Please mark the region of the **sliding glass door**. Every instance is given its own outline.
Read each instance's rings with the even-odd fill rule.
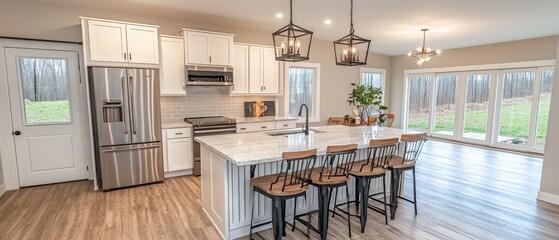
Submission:
[[[537,68],[497,70],[487,71],[415,74],[407,77],[407,112],[405,117],[407,129],[427,132],[433,136],[438,137],[517,150],[539,152],[543,151],[547,134],[547,128],[551,93],[553,78],[553,67],[539,67]]]

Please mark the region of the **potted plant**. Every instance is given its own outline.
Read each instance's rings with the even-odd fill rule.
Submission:
[[[354,106],[359,110],[359,115],[363,120],[367,119],[370,114],[369,110],[371,106],[375,106],[375,110],[380,114],[377,118],[377,123],[383,124],[386,119],[386,117],[383,112],[388,109],[386,106],[382,105],[382,97],[383,93],[381,88],[376,88],[372,86],[367,86],[359,84],[351,83],[352,91],[349,95],[348,102],[350,106]]]

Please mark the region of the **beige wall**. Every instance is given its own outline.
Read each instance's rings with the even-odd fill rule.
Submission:
[[[556,123],[559,122],[559,74],[554,74],[554,87],[552,91],[550,110],[547,131],[552,134],[547,134],[545,150],[540,191],[545,193],[554,194],[556,199],[556,205],[559,201],[559,174],[557,174],[559,171],[559,148],[556,146],[559,146],[559,125]],[[559,41],[557,41],[558,47],[556,53],[556,59],[559,59]],[[559,61],[556,61],[555,69],[559,69]]]
[[[3,171],[2,162],[1,155],[0,158],[0,185],[4,184],[5,183]]]
[[[407,56],[403,56],[393,57],[391,64],[392,78],[390,84],[391,87],[389,101],[390,112],[394,113],[400,116],[402,115],[402,105],[404,86],[404,70],[412,69],[449,67],[475,65],[521,62],[527,61],[546,60],[555,59],[555,54],[557,46],[557,36],[546,37],[517,41],[464,48],[457,49],[443,50],[442,54],[433,58],[430,62],[418,67],[411,58]],[[394,122],[394,126],[400,126],[401,117]]]

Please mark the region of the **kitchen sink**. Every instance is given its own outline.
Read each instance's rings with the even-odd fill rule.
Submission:
[[[295,129],[293,130],[280,131],[266,133],[270,136],[281,136],[285,135],[302,134],[303,132],[303,130],[301,129]],[[324,133],[324,131],[319,130],[309,129],[309,133]]]

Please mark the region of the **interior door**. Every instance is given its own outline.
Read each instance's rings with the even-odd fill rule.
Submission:
[[[20,187],[68,181],[87,179],[87,174],[84,160],[85,144],[87,136],[86,120],[82,112],[80,90],[84,85],[80,80],[78,68],[78,54],[74,52],[7,48],[5,53],[8,77],[8,83],[14,139],[18,169]]]

